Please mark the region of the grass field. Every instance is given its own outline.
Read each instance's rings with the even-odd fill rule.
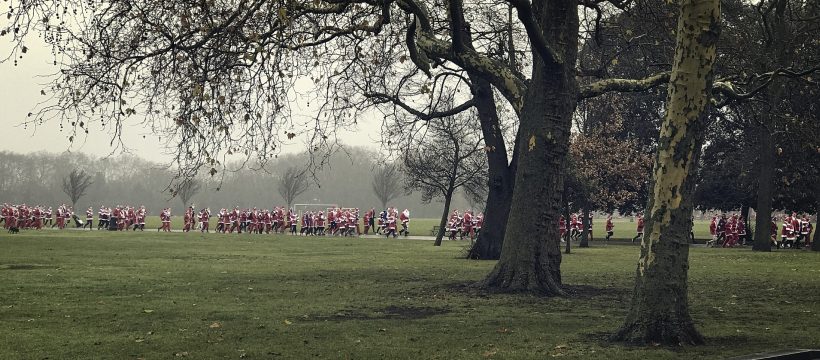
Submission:
[[[613,237],[617,239],[628,239],[635,236],[636,224],[626,219],[613,219],[614,233]],[[412,235],[418,235],[429,236],[433,227],[439,225],[440,219],[421,218],[419,219],[412,219],[410,224]],[[709,221],[695,221],[694,228],[695,238],[703,240],[710,238],[708,229]],[[600,239],[606,235],[605,230],[605,218],[596,218],[593,222],[593,232],[594,238]],[[149,216],[146,220],[146,229],[151,229],[156,230],[160,224],[158,216]],[[172,229],[181,229],[183,225],[182,217],[175,215],[172,219]],[[212,218],[210,227],[215,228],[216,220]]]
[[[578,249],[563,259],[563,278],[575,295],[568,298],[544,298],[522,295],[486,295],[467,287],[489,271],[495,262],[458,260],[466,242],[445,242],[442,247],[432,247],[430,241],[266,236],[49,231],[0,237],[0,322],[0,359],[149,359],[172,358],[218,359],[244,358],[267,359],[341,358],[530,359],[558,356],[571,359],[671,359],[720,358],[770,349],[820,347],[820,254],[806,251],[754,253],[747,249],[691,249],[690,300],[693,316],[708,342],[707,346],[675,348],[637,348],[605,343],[605,336],[623,320],[628,304],[639,247],[615,245]]]

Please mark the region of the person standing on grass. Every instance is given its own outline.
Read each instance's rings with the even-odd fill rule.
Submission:
[[[588,229],[588,240],[591,241],[593,240],[593,215],[590,213],[588,217],[588,225],[587,223]]]
[[[612,219],[612,215],[610,214],[607,216],[605,228],[607,234],[606,239],[606,241],[610,240],[610,239],[613,235],[614,223],[613,225]]]
[[[637,240],[642,239],[644,231],[644,225],[645,227],[644,221],[644,217],[643,219],[642,213],[638,213],[637,218],[637,230],[636,228],[637,235],[631,239],[633,243]]]

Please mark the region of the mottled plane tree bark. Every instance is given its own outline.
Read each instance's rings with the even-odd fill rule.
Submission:
[[[688,234],[692,226],[692,194],[694,187],[695,170],[703,141],[703,132],[705,128],[705,115],[710,102],[713,77],[713,65],[716,58],[716,47],[720,32],[720,0],[683,0],[680,5],[675,55],[668,89],[667,110],[661,129],[658,152],[655,158],[645,234],[642,240],[640,257],[636,273],[636,282],[629,312],[623,325],[613,336],[614,340],[643,344],[657,343],[674,345],[703,343],[703,338],[695,327],[688,308]]]

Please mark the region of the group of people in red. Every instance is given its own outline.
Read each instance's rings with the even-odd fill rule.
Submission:
[[[772,245],[778,248],[800,248],[805,245],[808,248],[811,244],[811,235],[813,231],[813,227],[808,215],[799,216],[795,213],[783,215],[783,220],[782,225],[779,230],[776,223],[777,218],[773,217],[771,221],[771,229],[770,236]],[[708,243],[709,246],[717,246],[722,244],[722,247],[731,247],[747,245],[751,240],[746,228],[746,222],[743,217],[736,214],[729,216],[723,214],[721,215],[712,217],[709,228],[712,239]],[[778,241],[778,229],[780,236],[780,241]]]
[[[98,222],[97,229],[119,230],[118,231],[130,230],[134,231],[139,230],[144,231],[146,220],[148,213],[144,205],[138,207],[126,205],[118,205],[113,208],[102,206],[98,210]],[[85,228],[93,229],[93,218],[94,212],[91,206],[86,211],[86,222],[80,227]]]
[[[794,211],[791,215],[783,215],[783,220],[780,233],[780,242],[777,241],[777,233],[776,218],[772,218],[772,228],[771,237],[772,245],[778,248],[800,248],[804,246],[808,249],[811,248],[813,227],[808,215],[803,215],[801,219]]]
[[[583,214],[570,214],[569,222],[563,215],[560,216],[558,225],[561,242],[565,242],[568,235],[570,240],[578,240],[581,236],[584,225],[583,222]],[[612,222],[612,216],[608,215],[606,222],[606,231],[607,233],[606,240],[609,240],[613,234],[614,225]],[[588,239],[592,241],[593,235],[593,215],[589,214],[587,218],[587,223]]]
[[[232,210],[222,208],[215,216],[217,222],[214,231],[221,233],[288,233],[292,235],[317,236],[355,236],[363,234],[367,235],[372,227],[375,234],[382,234],[396,237],[397,223],[403,225],[400,234],[409,235],[410,214],[408,208],[398,214],[397,209],[390,207],[377,216],[373,207],[364,214],[364,232],[362,232],[360,222],[360,212],[358,208],[331,207],[324,210],[306,210],[300,215],[295,209],[278,206],[272,210],[255,208],[241,209],[237,206]],[[198,229],[202,232],[210,232],[211,210],[207,207],[197,211],[191,206],[186,209],[183,219],[183,232],[187,232]],[[159,230],[170,231],[170,209],[166,209],[159,215],[163,223]],[[375,221],[378,217],[378,227]]]
[[[13,205],[4,203],[0,209],[0,222],[2,222],[5,229],[40,229],[46,227],[57,227],[61,229],[67,225],[73,213],[72,209],[64,204],[58,207],[56,214],[57,222],[54,222],[54,212],[51,206],[47,208],[41,205],[33,206],[29,206],[25,204]]]
[[[722,244],[722,247],[728,247],[745,246],[750,240],[746,228],[746,222],[742,216],[735,214],[728,216],[724,213],[720,216],[713,216],[710,223],[709,228],[711,239],[706,246],[715,247]]]
[[[472,241],[480,232],[483,226],[484,218],[483,213],[474,214],[472,210],[465,210],[463,214],[460,214],[458,209],[454,209],[450,216],[447,223],[448,238],[454,241],[457,235],[461,241],[466,236]]]

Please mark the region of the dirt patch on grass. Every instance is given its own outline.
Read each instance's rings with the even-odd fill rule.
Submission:
[[[445,308],[421,307],[410,307],[388,306],[380,311],[385,315],[385,318],[410,319],[418,319],[427,318],[432,316],[445,314],[450,312],[450,310]]]
[[[408,320],[421,319],[448,313],[452,310],[446,308],[399,306],[391,306],[380,309],[375,309],[367,311],[363,309],[354,309],[342,310],[330,315],[317,315],[311,317],[317,319],[337,321],[356,320],[380,320],[387,319]]]
[[[56,267],[48,265],[28,264],[0,264],[0,270],[25,270],[48,269],[52,269]]]
[[[630,293],[630,289],[611,287],[598,287],[587,285],[564,285],[563,287],[569,298],[589,298],[601,296],[609,296],[629,299],[631,295]]]

